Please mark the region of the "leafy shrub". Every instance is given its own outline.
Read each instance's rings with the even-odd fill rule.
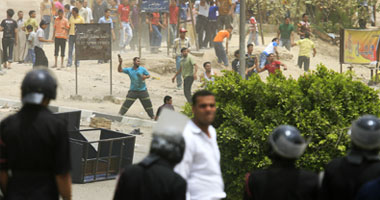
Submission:
[[[345,155],[349,145],[349,138],[346,132],[352,121],[364,114],[373,114],[379,116],[380,112],[380,102],[378,97],[379,93],[358,81],[354,81],[352,73],[341,74],[328,70],[324,65],[319,65],[317,71],[302,76],[297,80],[291,78],[287,79],[279,72],[275,75],[270,76],[265,83],[256,75],[247,80],[242,80],[239,75],[233,72],[225,72],[225,76],[217,78],[215,83],[207,86],[209,90],[215,93],[218,107],[217,116],[214,124],[218,132],[218,141],[221,152],[221,163],[228,199],[242,199],[244,175],[253,170],[266,167],[271,164],[266,152],[268,135],[277,125],[286,124],[296,126],[306,138],[312,139],[305,153],[299,160],[297,166],[317,172],[329,161],[334,158]],[[190,114],[192,109],[187,105],[184,112]]]

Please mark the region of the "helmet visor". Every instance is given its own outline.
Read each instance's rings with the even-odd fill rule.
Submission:
[[[38,105],[42,103],[44,96],[44,94],[40,93],[28,93],[30,94],[26,94],[22,99],[22,103],[25,104],[36,104]]]
[[[304,152],[308,144],[308,142],[301,144],[295,144],[287,140],[285,136],[281,135],[275,142],[271,136],[270,141],[270,142],[275,152],[282,156],[286,158],[297,158],[301,156]]]

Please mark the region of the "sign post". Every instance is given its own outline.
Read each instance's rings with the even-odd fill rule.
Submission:
[[[110,95],[112,95],[112,49],[111,28],[111,24],[106,23],[98,24],[76,24],[75,28],[76,30],[75,53],[75,61],[84,60],[110,60]],[[76,81],[76,95],[78,95],[78,67],[76,63],[75,77]]]

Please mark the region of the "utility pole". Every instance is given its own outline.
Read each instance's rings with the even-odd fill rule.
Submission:
[[[240,45],[239,46],[239,54],[240,56],[239,61],[239,72],[243,80],[244,79],[245,79],[246,62],[245,57],[245,38],[246,12],[246,0],[240,0],[240,15],[239,34],[240,34],[239,41]]]

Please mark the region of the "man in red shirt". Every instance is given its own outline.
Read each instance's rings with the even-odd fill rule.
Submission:
[[[261,68],[257,65],[256,64],[256,69],[258,73],[262,72],[266,70],[268,70],[268,73],[271,74],[275,74],[276,72],[276,70],[280,70],[280,66],[283,66],[284,70],[288,70],[287,69],[286,65],[280,62],[275,60],[275,55],[272,53],[267,56],[268,65],[267,63],[265,66],[266,67]]]
[[[130,42],[132,39],[133,35],[131,26],[129,22],[130,8],[129,0],[123,0],[122,3],[123,4],[120,4],[118,8],[118,12],[120,24],[120,51],[124,51],[126,46],[128,46]]]
[[[171,0],[171,2],[169,8],[169,28],[170,38],[169,42],[170,46],[172,46],[174,39],[177,38],[177,27],[178,19],[179,9],[176,3],[176,0]]]

